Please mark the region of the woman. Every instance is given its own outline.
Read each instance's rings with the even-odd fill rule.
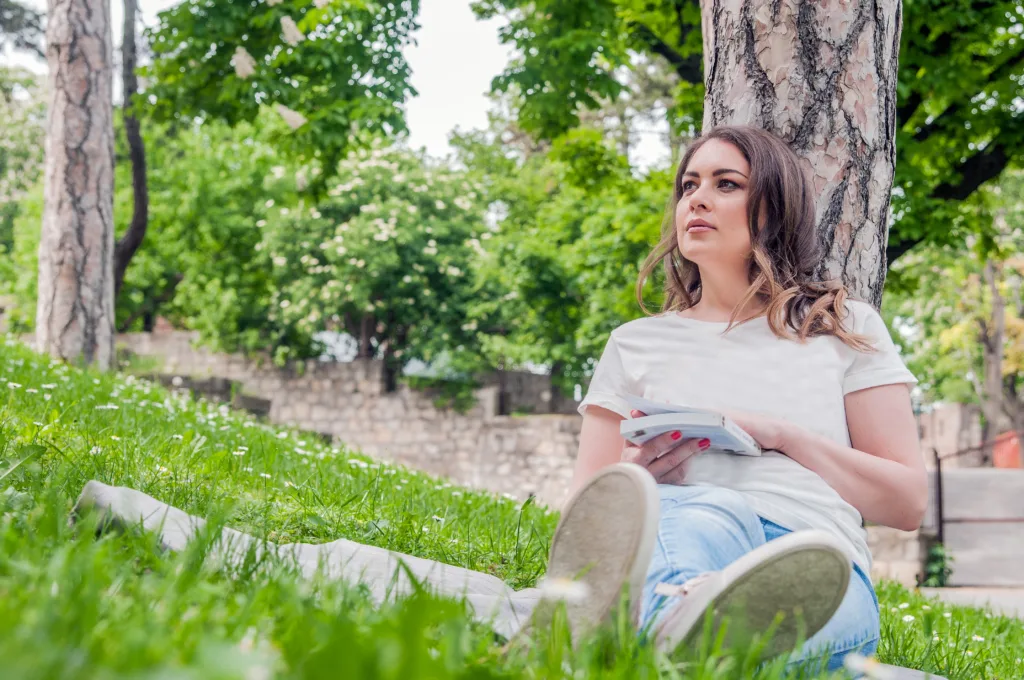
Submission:
[[[526,635],[550,619],[560,581],[581,580],[588,596],[565,602],[574,637],[609,617],[626,589],[639,627],[652,630],[658,646],[669,652],[693,641],[707,613],[730,614],[731,641],[775,627],[768,655],[790,652],[803,634],[809,639],[796,658],[827,654],[832,669],[852,650],[871,654],[877,645],[880,625],[862,519],[910,531],[920,525],[928,492],[907,387],[916,381],[900,361],[880,317],[869,305],[849,300],[841,284],[813,282],[821,257],[817,246],[811,190],[794,153],[781,141],[758,129],[723,126],[692,143],[676,176],[673,206],[661,240],[642,269],[638,289],[660,261],[666,267],[667,292],[664,312],[625,324],[612,332],[580,410],[584,417],[572,493],[555,531],[546,579],[557,586],[513,592],[496,577],[344,540],[322,545],[272,545],[226,528],[216,554],[239,564],[251,550],[295,557],[304,573],[362,581],[377,600],[415,590],[414,579],[441,594],[465,597],[476,616],[507,637]],[[625,395],[725,411],[768,451],[756,458],[707,451],[708,442],[672,431],[636,448],[619,435],[620,420],[641,415],[628,409]],[[204,522],[138,492],[93,482],[86,485],[75,512],[98,508],[121,525],[138,525],[157,532],[167,549],[182,550]]]
[[[582,578],[598,596],[570,616],[580,622],[598,619],[616,603],[617,581],[630,580],[641,627],[652,626],[659,645],[668,650],[691,638],[709,608],[720,614],[732,611],[749,632],[765,631],[779,612],[790,613],[777,630],[771,652],[787,652],[799,638],[794,613],[802,613],[808,642],[798,657],[829,654],[829,668],[838,668],[849,651],[874,652],[879,638],[879,606],[869,578],[871,560],[861,519],[909,531],[918,527],[927,507],[927,483],[908,392],[916,380],[901,362],[880,316],[866,303],[850,300],[842,284],[814,282],[821,261],[810,186],[792,149],[769,133],[749,127],[720,127],[693,142],[679,166],[671,210],[661,240],[642,268],[636,291],[661,262],[667,279],[664,312],[624,324],[612,332],[580,409],[584,419],[573,484],[577,490],[556,533],[549,576],[570,577],[583,563],[605,565]],[[705,451],[710,442],[672,431],[638,448],[623,441],[618,426],[624,418],[641,416],[623,398],[627,393],[669,403],[724,411],[766,450],[760,458]],[[588,549],[585,536],[599,532],[603,514],[616,516],[617,534]],[[604,510],[578,511],[575,506],[588,496],[603,497]],[[562,531],[576,538],[558,561]],[[600,495],[590,489],[596,481],[605,487]]]

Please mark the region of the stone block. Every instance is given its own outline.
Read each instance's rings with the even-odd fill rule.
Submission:
[[[897,561],[889,564],[889,579],[896,581],[907,587],[915,587],[922,572],[922,568],[920,563],[916,561]]]

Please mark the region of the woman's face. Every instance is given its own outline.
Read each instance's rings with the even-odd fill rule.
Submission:
[[[747,193],[750,171],[749,164],[737,147],[720,139],[712,139],[703,144],[693,155],[681,179],[682,195],[676,209],[675,224],[680,251],[684,258],[701,266],[723,266],[735,267],[745,265],[752,250],[747,213]]]

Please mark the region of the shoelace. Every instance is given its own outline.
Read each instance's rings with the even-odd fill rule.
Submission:
[[[679,585],[664,583],[657,583],[654,590],[654,594],[672,597],[680,597],[689,595],[692,589],[711,578],[717,572],[705,572],[694,577]]]

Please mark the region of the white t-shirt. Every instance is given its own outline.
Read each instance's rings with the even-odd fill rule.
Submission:
[[[832,336],[818,336],[805,343],[775,337],[763,316],[722,333],[729,324],[695,320],[668,313],[637,319],[618,327],[611,334],[579,410],[582,415],[590,405],[601,406],[628,418],[630,409],[622,395],[628,393],[650,399],[699,408],[745,411],[785,419],[847,446],[851,445],[843,397],[851,392],[879,385],[918,382],[901,360],[880,316],[869,304],[849,300],[844,327],[871,338],[878,351],[870,354],[856,351]],[[694,458],[686,483],[725,487],[739,492],[760,516],[792,530],[815,528],[829,531],[843,541],[851,559],[869,574],[872,562],[860,513],[814,472],[781,453],[767,450],[760,458],[724,453],[703,453]]]

